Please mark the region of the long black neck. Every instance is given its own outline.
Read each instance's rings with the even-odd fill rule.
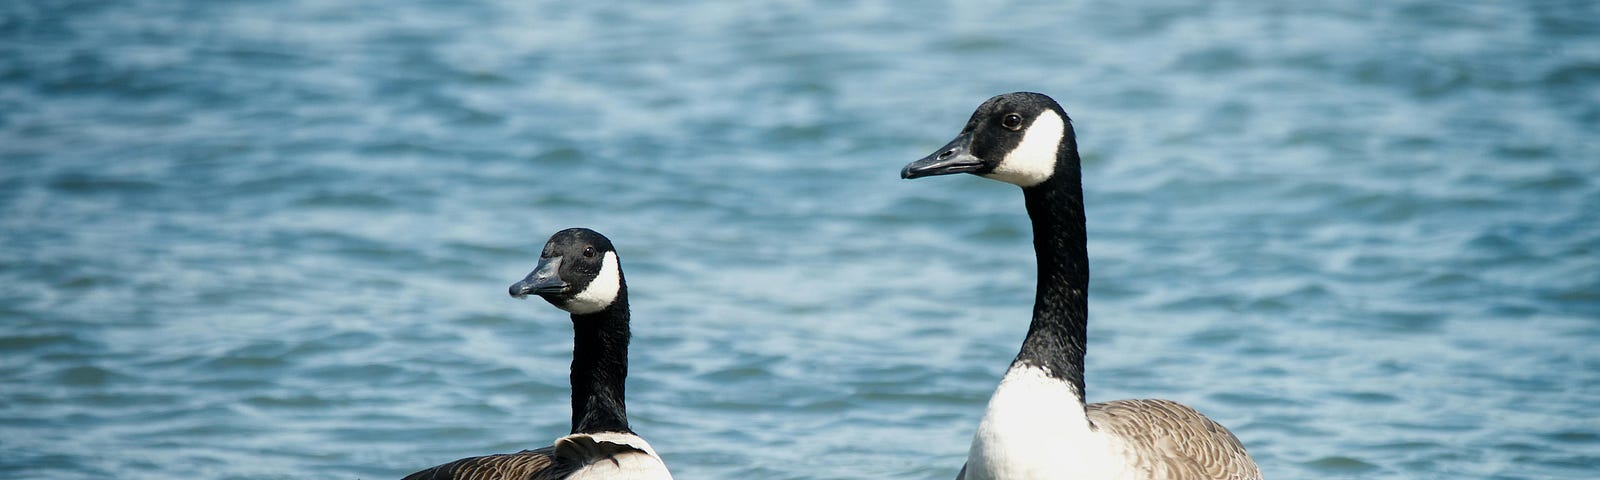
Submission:
[[[1086,351],[1087,321],[1087,294],[1089,283],[1089,271],[1082,189],[1075,156],[1068,152],[1072,166],[1044,183],[1024,189],[1026,205],[1033,227],[1038,272],[1035,305],[1029,331],[1015,363],[1047,368],[1051,376],[1071,384],[1082,399],[1084,394],[1083,366]]]
[[[627,374],[627,352],[630,339],[629,314],[626,287],[622,286],[615,301],[604,310],[589,314],[571,314],[575,332],[574,354],[570,379],[572,390],[572,433],[630,432],[625,409],[625,381]]]

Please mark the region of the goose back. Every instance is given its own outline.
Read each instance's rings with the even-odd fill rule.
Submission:
[[[612,479],[671,480],[670,474],[651,446],[640,437],[629,433],[610,432],[593,434],[572,434],[556,440],[552,446],[507,454],[501,454],[464,458],[411,474],[403,480],[586,480]]]
[[[1194,409],[1174,401],[1159,399],[1129,399],[1090,404],[1086,406],[1088,416],[1095,429],[1107,435],[1124,453],[1139,478],[1260,480],[1262,474],[1237,437],[1224,427]]]

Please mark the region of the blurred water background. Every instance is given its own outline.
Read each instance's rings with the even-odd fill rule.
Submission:
[[[1074,118],[1083,152],[1092,270],[1089,400],[1158,397],[1186,402],[1232,428],[1271,478],[1595,478],[1600,466],[1600,3],[1589,1],[1118,2],[929,2],[177,1],[9,1],[0,6],[0,468],[13,478],[392,478],[459,457],[543,446],[566,431],[570,321],[544,302],[508,299],[505,288],[532,268],[541,242],[560,227],[591,226],[617,241],[633,294],[634,332],[628,411],[681,479],[951,478],[960,466],[981,410],[1025,331],[1034,293],[1029,227],[1016,188],[972,177],[900,181],[898,169],[953,137],[974,107],[993,94],[1026,89],[1054,95]]]

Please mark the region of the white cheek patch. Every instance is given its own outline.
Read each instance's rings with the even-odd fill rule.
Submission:
[[[1022,141],[989,173],[985,177],[1025,187],[1030,187],[1048,180],[1055,171],[1058,151],[1065,128],[1064,120],[1052,110],[1047,109],[1035,119],[1024,134]]]
[[[614,252],[606,252],[603,260],[601,269],[585,289],[577,294],[565,304],[564,309],[571,313],[578,314],[588,314],[598,312],[610,306],[616,299],[621,287],[621,279],[618,261]]]

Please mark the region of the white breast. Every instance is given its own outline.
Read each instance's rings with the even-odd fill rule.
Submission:
[[[1081,396],[1070,384],[1051,377],[1042,368],[1018,365],[1009,370],[990,400],[969,452],[966,480],[1075,479],[1124,479],[1126,461],[1109,439],[1090,428]]]
[[[634,449],[624,453],[616,453],[608,458],[597,459],[567,477],[570,480],[672,480],[671,475],[662,461],[649,444],[636,435],[617,433],[599,433],[586,435],[598,441],[625,445]]]

